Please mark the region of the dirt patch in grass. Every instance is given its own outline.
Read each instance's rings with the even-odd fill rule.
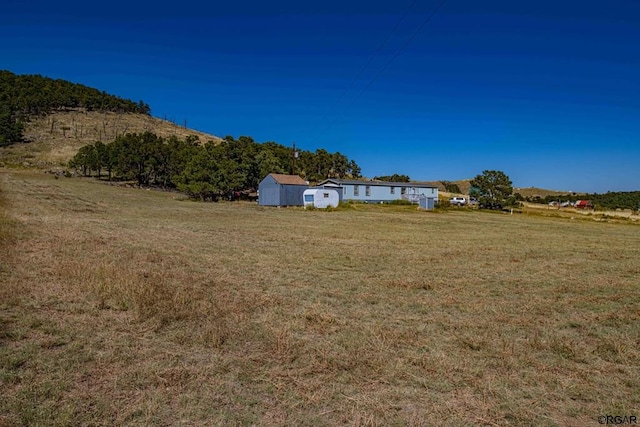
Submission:
[[[640,403],[640,291],[637,285],[640,233],[636,226],[517,215],[501,215],[456,211],[430,213],[402,207],[366,206],[329,212],[296,209],[267,209],[248,203],[207,204],[178,200],[174,194],[114,187],[85,180],[6,171],[1,173],[3,229],[15,237],[2,240],[3,258],[0,321],[0,424],[217,425],[595,425],[600,414],[637,414]]]

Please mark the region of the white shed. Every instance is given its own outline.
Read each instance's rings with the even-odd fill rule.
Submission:
[[[329,189],[323,188],[312,188],[304,191],[303,196],[303,203],[305,207],[309,206],[313,206],[317,208],[337,207],[339,203],[339,195],[337,191]]]

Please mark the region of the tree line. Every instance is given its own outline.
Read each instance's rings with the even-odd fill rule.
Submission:
[[[18,75],[6,70],[0,70],[0,146],[5,146],[21,141],[25,122],[32,116],[46,114],[59,109],[68,109],[81,108],[90,111],[105,111],[131,113],[150,114],[150,106],[142,101],[136,102],[111,95],[93,88],[59,79],[54,79],[37,75]]]
[[[394,173],[393,175],[378,176],[374,176],[373,180],[375,181],[394,182],[410,182],[410,177],[407,175]]]
[[[224,197],[230,197],[238,192],[255,190],[262,179],[270,173],[290,173],[293,166],[293,153],[291,149],[275,142],[257,143],[250,137],[242,136],[237,139],[227,135],[221,142],[208,141],[202,145],[197,136],[180,139],[175,136],[164,138],[150,132],[140,133],[131,133],[118,137],[111,143],[98,142],[82,147],[69,163],[69,167],[75,169],[85,176],[94,176],[111,180],[131,180],[142,186],[153,186],[178,189],[194,199],[215,201]],[[316,182],[328,178],[359,178],[361,171],[356,163],[340,153],[330,153],[322,148],[313,152],[301,150],[295,164],[297,174],[310,181]]]
[[[561,195],[549,195],[543,198],[539,196],[527,197],[523,197],[517,194],[519,200],[525,200],[534,203],[543,203],[547,204],[556,201],[565,202],[563,201],[575,202],[578,200],[590,200],[597,209],[625,209],[640,210],[640,191],[632,191],[630,192],[609,192],[602,194],[592,193],[594,194],[574,194],[576,193]]]

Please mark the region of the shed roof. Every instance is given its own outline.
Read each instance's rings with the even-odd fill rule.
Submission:
[[[303,185],[307,186],[309,184],[298,175],[290,175],[270,173],[272,174],[268,174],[279,184],[286,185]]]

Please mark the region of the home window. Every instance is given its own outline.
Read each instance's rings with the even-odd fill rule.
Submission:
[[[324,198],[329,198],[329,193],[323,193]]]
[[[406,187],[401,187],[401,195],[405,195],[406,193]]]
[[[390,187],[390,194],[395,194],[395,187]]]
[[[370,196],[370,186],[366,186],[365,189],[365,194],[367,197]]]
[[[359,196],[359,187],[360,186],[356,185],[354,187],[354,196]]]

